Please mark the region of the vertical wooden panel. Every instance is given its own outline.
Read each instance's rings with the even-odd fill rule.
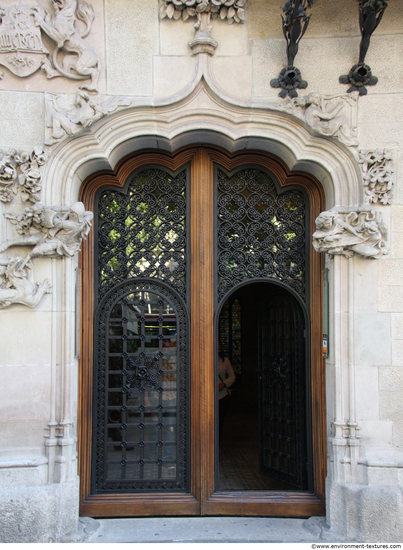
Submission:
[[[214,258],[213,211],[213,164],[206,150],[200,148],[192,161],[191,214],[191,248],[192,252],[191,307],[192,361],[192,407],[193,431],[197,439],[193,438],[195,465],[197,471],[198,485],[196,494],[201,496],[201,514],[205,516],[205,502],[214,489],[214,327],[214,309],[213,262]]]

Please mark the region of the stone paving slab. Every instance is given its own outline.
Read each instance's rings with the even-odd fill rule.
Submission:
[[[209,543],[222,543],[226,542],[237,543],[267,543],[294,542],[313,543],[319,541],[340,541],[339,537],[330,534],[327,529],[323,518],[310,518],[309,520],[280,518],[220,517],[205,517],[201,518],[134,518],[104,519],[80,518],[80,524],[78,532],[65,538],[62,542],[111,543]]]

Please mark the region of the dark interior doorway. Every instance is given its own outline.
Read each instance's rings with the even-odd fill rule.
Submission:
[[[294,392],[291,397],[289,389],[291,378],[295,381],[297,377],[292,372],[285,385],[288,391],[280,393],[275,389],[263,390],[263,383],[271,389],[278,379],[278,375],[270,374],[262,379],[262,368],[273,371],[279,368],[268,360],[268,348],[275,345],[274,341],[286,340],[279,348],[289,348],[294,355],[294,340],[303,338],[303,327],[297,326],[295,317],[290,310],[284,310],[284,302],[296,300],[288,291],[276,285],[256,282],[246,285],[235,291],[228,299],[221,312],[219,327],[219,337],[221,344],[232,363],[237,377],[231,392],[230,405],[225,417],[223,432],[219,446],[219,464],[218,491],[295,491],[296,485],[285,482],[288,476],[278,475],[263,465],[262,456],[266,445],[263,424],[270,415],[283,417],[283,423],[291,421],[285,417],[289,408],[289,403],[272,404],[274,395],[280,395],[278,401],[305,401],[305,388],[299,389],[299,396]],[[274,448],[281,451],[282,440],[290,432],[286,426],[280,426],[278,430],[270,428],[274,433]],[[298,368],[294,365],[299,360],[288,358],[288,371]],[[306,433],[303,429],[299,436],[305,440],[297,442],[297,446],[306,446]],[[270,337],[268,331],[269,324],[275,325],[274,334]],[[290,333],[286,334],[286,325],[293,326]],[[272,394],[263,398],[263,391],[268,391]],[[274,452],[274,461],[278,461],[278,452]],[[297,421],[305,425],[306,417]],[[295,334],[295,330],[300,331],[300,335]],[[275,307],[276,313],[270,313]]]

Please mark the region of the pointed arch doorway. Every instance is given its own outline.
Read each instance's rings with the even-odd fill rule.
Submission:
[[[146,150],[123,160],[114,172],[95,173],[83,183],[81,198],[87,208],[95,211],[94,229],[81,254],[82,283],[82,342],[80,372],[79,464],[81,485],[80,513],[94,517],[184,515],[256,515],[302,517],[324,513],[325,445],[324,375],[321,354],[321,259],[312,252],[309,241],[315,218],[323,208],[323,192],[318,181],[304,173],[288,174],[285,164],[269,153],[241,152],[231,155],[216,147],[186,147],[172,154]],[[305,431],[298,442],[307,448],[305,467],[312,481],[281,490],[223,491],[217,478],[219,463],[216,404],[216,343],[215,321],[224,296],[241,282],[267,280],[305,305],[304,331],[308,340],[304,386],[306,392]],[[226,231],[225,207],[230,209],[232,227]],[[303,218],[293,215],[303,207]],[[247,238],[241,234],[246,221]]]

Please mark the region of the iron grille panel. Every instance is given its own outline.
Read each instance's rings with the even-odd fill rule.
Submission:
[[[284,290],[279,289],[265,302],[262,310],[262,344],[260,399],[260,470],[263,474],[303,489],[307,489],[307,454],[305,368],[304,318],[301,308],[294,297]]]
[[[103,301],[96,318],[96,329],[98,337],[95,349],[95,384],[96,390],[94,398],[95,416],[94,439],[93,488],[96,493],[117,492],[188,491],[189,474],[187,462],[188,435],[187,404],[187,366],[188,362],[187,341],[188,323],[185,307],[175,294],[154,281],[142,282],[130,280],[109,293]]]
[[[218,266],[218,302],[237,284],[246,279],[263,278],[275,278],[292,287],[304,300],[305,296],[305,231],[306,219],[304,194],[297,190],[289,190],[278,194],[273,179],[263,171],[251,168],[241,170],[229,177],[223,170],[217,168],[218,190],[217,200]]]
[[[101,193],[98,203],[98,288],[100,299],[117,283],[132,277],[152,277],[166,282],[184,298],[186,297],[186,218],[187,196],[186,197],[187,169],[183,170],[174,176],[160,169],[152,168],[140,172],[132,177],[127,193],[110,188]]]
[[[189,491],[188,352],[189,327],[186,300],[188,238],[186,213],[188,198],[189,168],[185,168],[174,175],[160,168],[150,167],[134,174],[124,190],[108,187],[101,189],[97,198],[95,271],[96,275],[95,294],[99,305],[95,316],[94,369],[94,414],[92,470],[92,491],[96,493]]]

